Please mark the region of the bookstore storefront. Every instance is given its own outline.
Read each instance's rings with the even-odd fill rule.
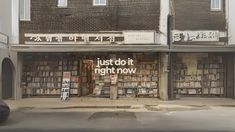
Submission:
[[[172,66],[173,64],[173,81],[174,91],[175,95],[188,96],[207,96],[211,97],[215,96],[222,97],[224,96],[225,86],[225,59],[221,54],[217,53],[176,53],[173,57]]]
[[[69,79],[70,96],[81,97],[79,96],[110,97],[110,90],[111,86],[115,86],[119,97],[158,97],[159,80],[160,76],[159,74],[160,68],[159,53],[98,53],[83,53],[26,53],[23,55],[23,59],[21,83],[21,89],[22,87],[24,97],[44,97],[42,96],[51,97],[59,97],[61,91],[64,73],[66,72],[70,74]]]

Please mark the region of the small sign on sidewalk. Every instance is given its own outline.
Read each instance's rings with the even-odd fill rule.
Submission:
[[[63,79],[61,93],[61,100],[64,101],[68,100],[69,98],[70,90],[70,86],[71,72],[63,72]]]

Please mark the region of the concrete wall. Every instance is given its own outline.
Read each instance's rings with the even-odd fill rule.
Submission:
[[[19,43],[19,13],[18,8],[19,10],[19,5],[18,0],[1,0],[0,3],[0,32],[9,36],[9,40],[10,44],[15,44]]]
[[[14,44],[18,44],[19,42],[19,0],[0,0],[0,32],[7,35],[9,37],[9,41],[8,45]],[[7,47],[3,47],[1,48],[0,49],[0,100],[2,97],[2,63],[5,58],[9,58],[10,59],[12,63],[13,73],[13,97],[14,99],[19,98],[16,91],[17,81],[15,81],[19,78],[16,78],[17,72],[15,69],[15,68],[18,64],[18,60],[17,53],[15,52],[11,52]]]
[[[20,99],[21,97],[20,81],[21,65],[21,60],[18,58],[20,58],[16,52],[9,52],[9,51],[4,49],[0,49],[0,99],[2,99],[2,80],[3,76],[2,71],[2,63],[5,58],[11,59],[10,60],[12,64],[13,76],[13,80],[12,84],[13,88],[13,99]]]
[[[228,24],[229,32],[228,30],[229,36],[228,34],[229,40],[228,38],[229,44],[230,44],[234,45],[235,43],[235,12],[234,14],[235,10],[234,6],[235,4],[235,0],[228,0],[228,7],[227,5],[228,11]]]
[[[12,32],[12,27],[11,23],[12,19],[12,14],[11,7],[12,3],[11,0],[1,0],[0,3],[0,32],[6,35],[11,36]],[[3,47],[1,48],[0,49],[0,100],[2,97],[2,63],[4,59],[4,58],[8,58],[9,52],[7,48],[8,47]]]
[[[12,4],[11,0],[1,0],[0,3],[0,32],[1,32],[9,36],[11,35],[12,27],[10,23],[12,21],[12,17],[11,4]]]

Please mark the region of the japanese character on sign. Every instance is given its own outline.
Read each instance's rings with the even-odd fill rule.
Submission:
[[[30,40],[32,40],[36,42],[41,42],[42,40],[40,36],[32,37],[34,36],[30,37]]]
[[[74,42],[77,42],[77,38],[79,38],[75,35],[71,35],[70,37],[69,35],[69,40],[74,40]]]
[[[194,35],[190,35],[188,32],[187,34],[188,38],[187,39],[188,41],[192,41],[196,40],[196,36]]]
[[[110,42],[115,42],[115,37],[113,36],[109,36],[108,39]]]
[[[103,36],[96,36],[95,41],[99,41],[103,42]]]
[[[185,35],[182,33],[178,33],[180,34],[174,34],[174,40],[177,41],[184,41],[185,39]]]
[[[45,38],[47,42],[52,42],[52,36],[46,36]]]
[[[82,36],[82,41],[83,39],[85,43],[88,43],[89,41],[89,36]]]
[[[63,37],[59,35],[56,37],[56,40],[58,40],[58,42],[63,42]]]

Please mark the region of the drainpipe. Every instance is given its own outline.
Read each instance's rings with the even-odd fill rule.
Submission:
[[[160,3],[160,14],[159,31],[160,33],[159,38],[160,44],[168,46],[168,24],[169,6],[169,0],[161,0]],[[161,53],[160,58],[161,56],[161,63],[160,82],[159,91],[160,99],[164,100],[168,100],[168,67],[168,63],[169,57],[168,52],[164,53]]]

